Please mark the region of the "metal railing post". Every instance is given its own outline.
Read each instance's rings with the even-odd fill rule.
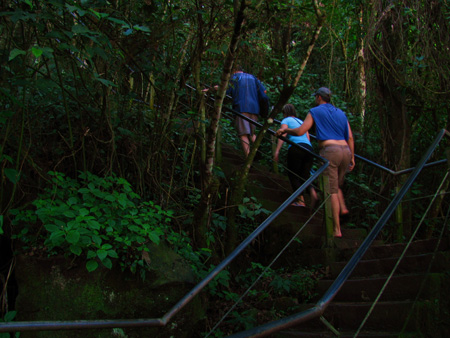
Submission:
[[[334,237],[333,236],[334,226],[332,213],[331,206],[331,200],[329,197],[328,189],[325,188],[328,186],[329,177],[325,175],[321,175],[319,178],[320,182],[320,187],[323,193],[325,202],[324,209],[324,220],[325,224],[326,242],[326,247],[329,248],[333,247],[333,241]]]

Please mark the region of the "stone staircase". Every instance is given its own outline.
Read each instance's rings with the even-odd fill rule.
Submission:
[[[447,286],[450,281],[450,239],[446,238],[439,242],[435,239],[413,241],[365,323],[358,333],[358,337],[450,337],[450,293]],[[309,304],[302,304],[300,310],[311,308],[326,292],[367,235],[367,230],[342,227],[343,238],[334,240],[332,249],[326,246],[323,213],[321,209],[313,218],[309,208],[289,207],[264,231],[262,256],[272,257],[280,251],[280,243],[286,243],[305,222],[309,222],[300,235],[298,242],[293,243],[279,263],[280,266],[302,263],[306,265],[325,264],[328,272],[327,276],[318,282],[316,299]],[[403,251],[406,244],[385,244],[380,240],[376,240],[357,266],[324,313],[323,318],[336,329],[339,337],[354,337]],[[249,174],[248,194],[255,196],[269,212],[276,210],[292,193],[287,177],[271,172],[269,167],[254,163]],[[277,333],[270,337],[337,337],[318,317],[294,328]],[[229,149],[224,152],[228,165],[235,166],[242,165],[244,159],[237,153]]]
[[[413,242],[381,295],[379,294],[403,250],[406,244],[390,244],[373,246],[364,256],[322,316],[340,333],[340,337],[354,337],[359,330],[358,337],[450,337],[449,296],[448,286],[450,269],[450,242],[447,238],[439,242],[435,239],[420,240]],[[283,331],[278,337],[336,337],[318,318],[293,329]],[[342,253],[342,260],[329,265],[329,275],[318,283],[317,292],[320,297],[326,292],[343,268],[355,250],[345,249]],[[373,308],[363,327],[358,329],[377,298],[378,302]],[[306,304],[305,309],[312,306]]]

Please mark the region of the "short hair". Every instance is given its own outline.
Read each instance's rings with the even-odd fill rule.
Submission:
[[[291,104],[287,104],[283,106],[282,111],[285,116],[296,116],[296,112],[295,107]]]

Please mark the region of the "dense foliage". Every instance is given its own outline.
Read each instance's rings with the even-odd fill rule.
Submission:
[[[0,159],[1,163],[0,234],[13,239],[22,252],[59,253],[86,259],[88,270],[96,270],[98,262],[108,267],[117,259],[122,268],[137,271],[146,267],[142,252],[148,250],[146,244],[163,239],[190,261],[198,276],[202,276],[227,253],[226,241],[234,235],[241,240],[258,224],[267,212],[253,196],[237,195],[232,198],[237,180],[226,176],[215,151],[221,143],[238,147],[230,116],[222,111],[221,101],[206,101],[202,89],[217,84],[225,89],[232,65],[237,62],[264,82],[277,115],[280,104],[290,101],[303,118],[312,104],[310,93],[322,85],[333,90],[333,103],[347,112],[356,140],[356,153],[396,171],[415,166],[439,130],[450,127],[450,36],[450,4],[446,1],[353,1],[335,0],[249,1],[227,0],[195,1],[13,0],[3,3],[0,12],[0,108]],[[348,181],[345,192],[352,211],[351,225],[371,228],[405,177],[393,177],[360,161]],[[415,186],[405,207],[405,222],[411,227],[423,213],[429,200],[422,197],[433,193],[442,177],[442,167],[430,168]],[[445,202],[442,196],[434,205],[423,236],[430,236],[443,214]],[[291,286],[274,271],[269,278],[271,287],[283,290]],[[387,240],[401,240],[405,234],[397,232],[393,223],[382,236]],[[259,147],[266,153],[272,151],[269,138],[265,137]],[[433,161],[444,158],[444,143],[433,156]],[[228,287],[227,278],[222,275],[223,287]]]

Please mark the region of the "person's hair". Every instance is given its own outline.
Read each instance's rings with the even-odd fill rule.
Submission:
[[[243,67],[239,64],[236,64],[234,68],[235,71],[244,71]]]
[[[296,116],[296,112],[295,107],[291,104],[287,104],[283,106],[282,111],[284,116]]]
[[[317,95],[321,96],[321,97],[326,103],[330,103],[331,99],[330,96],[318,94]]]

